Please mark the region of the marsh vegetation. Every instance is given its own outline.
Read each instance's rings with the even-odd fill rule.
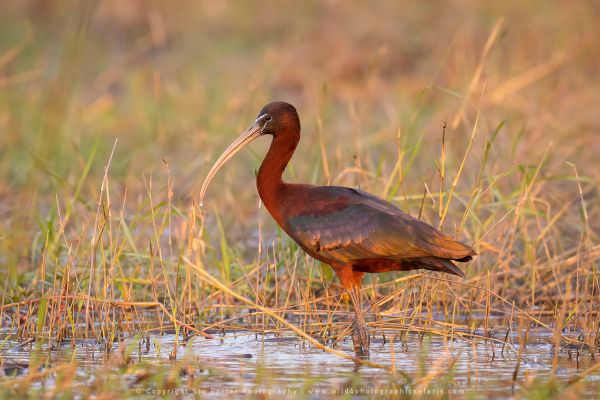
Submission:
[[[339,396],[392,397],[398,395],[436,398],[491,395],[499,397],[597,397],[600,376],[599,187],[600,79],[598,75],[600,10],[595,2],[546,3],[453,1],[445,3],[349,2],[185,2],[55,1],[2,2],[0,50],[0,396],[147,395],[219,396],[232,389],[259,397],[269,390],[292,389],[309,398],[317,388]],[[370,302],[367,318],[373,345],[371,361],[352,360],[347,318],[351,306],[330,269],[309,258],[277,228],[255,194],[254,175],[268,145],[266,138],[238,156],[215,179],[202,207],[198,203],[199,185],[215,157],[256,117],[255,112],[271,100],[287,100],[299,110],[304,136],[286,174],[288,180],[359,187],[384,198],[476,248],[480,256],[463,268],[465,279],[426,272],[376,274],[366,277],[362,296]]]

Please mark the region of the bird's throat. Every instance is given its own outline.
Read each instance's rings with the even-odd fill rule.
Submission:
[[[295,138],[285,140],[291,136],[274,136],[270,147],[258,171],[257,180],[257,187],[259,195],[266,208],[277,222],[281,225],[282,216],[280,210],[280,203],[284,197],[285,189],[288,184],[284,182],[282,176],[285,169],[293,154],[298,142]]]

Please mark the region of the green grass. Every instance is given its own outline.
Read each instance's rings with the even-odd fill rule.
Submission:
[[[237,156],[217,176],[201,209],[196,202],[200,182],[220,151],[248,126],[264,103],[286,99],[299,109],[304,137],[286,174],[293,181],[357,186],[383,197],[475,247],[480,255],[466,267],[464,281],[428,273],[396,283],[408,274],[388,273],[365,278],[376,335],[388,329],[480,340],[492,330],[536,328],[548,332],[558,349],[572,343],[589,357],[598,357],[600,217],[597,129],[600,124],[594,108],[600,86],[597,70],[599,28],[593,19],[595,5],[582,2],[563,6],[543,2],[483,4],[456,2],[442,6],[380,2],[366,7],[347,3],[245,2],[220,5],[186,2],[175,8],[166,3],[47,2],[45,8],[25,1],[2,6],[0,45],[0,273],[3,328],[23,339],[49,344],[86,337],[110,343],[154,329],[175,329],[184,336],[205,329],[287,330],[278,320],[248,307],[199,277],[192,265],[206,270],[235,293],[288,319],[295,313],[294,325],[325,343],[341,334],[346,323],[334,315],[349,307],[330,269],[309,259],[275,225],[258,201],[253,179],[269,141],[265,140]],[[569,385],[555,377],[557,367],[550,365],[548,377],[518,378],[525,397],[539,397],[587,385],[584,379]],[[97,393],[123,390],[109,373]],[[154,371],[162,366],[135,366],[168,381],[171,375]],[[53,366],[69,377],[76,365]],[[56,388],[68,388],[74,381],[65,378]]]

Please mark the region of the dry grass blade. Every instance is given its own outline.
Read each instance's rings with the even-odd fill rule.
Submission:
[[[475,90],[483,72],[486,60],[499,34],[504,23],[504,19],[502,18],[496,22],[484,46],[477,66],[473,75],[466,93],[464,95],[462,104],[451,125],[452,129],[456,129],[461,120],[464,118],[466,108],[470,100],[470,97]]]
[[[200,279],[249,306],[257,309],[272,318],[276,320],[299,336],[308,341],[316,347],[327,352],[346,359],[351,360],[359,364],[392,371],[390,367],[382,365],[366,360],[354,357],[342,352],[336,350],[322,344],[277,314],[266,307],[259,305],[233,291],[208,273],[203,269],[194,264],[186,258],[184,259],[196,273]]]

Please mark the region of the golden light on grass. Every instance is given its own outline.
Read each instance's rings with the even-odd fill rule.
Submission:
[[[461,378],[476,395],[495,395],[475,383],[486,374],[478,365],[503,366],[515,383],[515,396],[532,394],[584,396],[598,377],[600,259],[600,173],[597,167],[600,81],[596,75],[600,32],[593,3],[535,5],[511,0],[497,4],[451,1],[452,18],[424,3],[377,2],[359,12],[347,3],[259,2],[250,9],[225,3],[183,1],[177,8],[162,2],[121,2],[110,0],[95,8],[86,2],[5,3],[0,21],[0,375],[20,368],[15,355],[27,353],[28,374],[0,378],[0,396],[17,396],[21,386],[38,394],[34,381],[55,382],[54,392],[118,397],[147,382],[164,389],[188,379],[200,385],[222,367],[207,367],[207,375],[189,379],[188,368],[212,362],[201,346],[242,337],[301,337],[299,348],[323,348],[335,363],[347,362],[345,317],[350,308],[330,270],[310,259],[278,231],[257,200],[253,176],[267,144],[258,142],[214,178],[204,209],[195,203],[211,161],[250,121],[258,107],[274,99],[294,102],[303,117],[302,143],[288,170],[289,180],[360,187],[389,200],[411,213],[476,246],[480,256],[467,268],[464,281],[428,273],[385,274],[364,285],[371,302],[367,320],[382,355],[375,363],[390,382],[383,383],[370,376],[377,388],[392,387],[391,381],[420,389]],[[92,385],[76,371],[90,371],[72,362],[93,341],[96,383]],[[447,348],[422,354],[425,371],[401,364],[426,347],[427,338],[438,338]],[[543,374],[534,368],[531,336],[552,350]],[[136,357],[154,353],[176,359],[147,364]],[[266,368],[262,376],[277,383],[278,374]],[[67,358],[50,360],[55,351],[67,351]],[[240,383],[240,375],[228,376],[231,382]]]

